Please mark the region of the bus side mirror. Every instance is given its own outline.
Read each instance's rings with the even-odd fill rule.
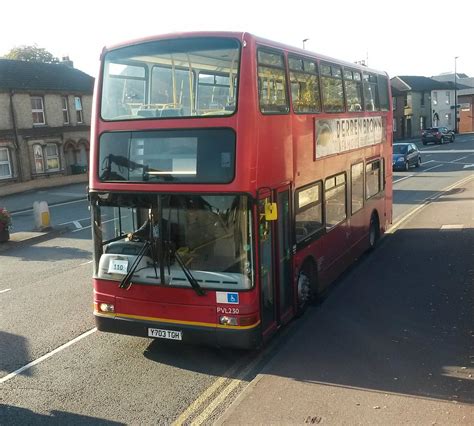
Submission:
[[[272,203],[266,202],[265,205],[265,217],[266,221],[273,221],[277,220],[278,216],[277,205],[276,203]]]

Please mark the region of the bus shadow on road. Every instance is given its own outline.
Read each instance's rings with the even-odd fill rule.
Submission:
[[[35,413],[34,411],[24,408],[10,405],[0,404],[0,424],[19,424],[44,425],[50,425],[54,424],[58,425],[85,424],[92,424],[100,426],[124,425],[125,423],[116,422],[104,420],[98,418],[61,411],[56,410],[52,410],[49,415]]]
[[[6,376],[31,361],[27,339],[25,337],[1,331],[0,332],[0,372],[5,372],[2,376]],[[30,370],[26,370],[20,374],[28,376],[32,374]],[[2,420],[0,416],[0,425]]]
[[[252,352],[242,350],[221,348],[209,346],[185,344],[161,339],[154,339],[144,352],[144,356],[151,361],[183,369],[205,374],[220,376],[232,365],[239,360],[252,354]]]
[[[59,260],[76,259],[81,259],[90,260],[92,255],[90,251],[73,247],[53,246],[46,247],[46,246],[31,245],[25,253],[25,256],[19,256],[17,251],[3,252],[1,256],[10,256],[15,258],[19,261],[48,262],[54,262]]]
[[[340,279],[321,305],[309,311],[295,332],[276,357],[269,374],[285,377],[304,382],[439,399],[465,403],[474,403],[474,363],[473,338],[474,277],[473,254],[474,229],[442,231],[438,229],[404,229],[386,237],[378,250],[367,256]]]

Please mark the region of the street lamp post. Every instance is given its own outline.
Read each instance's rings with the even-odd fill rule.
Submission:
[[[305,43],[310,39],[308,38],[302,40],[303,45],[303,49],[305,49]]]
[[[454,75],[454,120],[455,122],[454,131],[456,135],[458,132],[457,110],[457,61],[458,57],[457,55],[454,59],[455,70]]]

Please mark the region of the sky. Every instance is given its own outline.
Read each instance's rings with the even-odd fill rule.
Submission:
[[[350,62],[365,60],[370,67],[388,72],[390,77],[398,75],[418,75],[429,76],[454,72],[456,55],[457,72],[474,77],[474,39],[472,35],[472,19],[474,15],[474,3],[470,0],[396,0],[391,2],[382,0],[334,0],[330,1],[306,0],[275,1],[263,0],[208,0],[204,1],[188,0],[82,0],[68,3],[58,0],[45,0],[41,2],[30,0],[2,1],[2,23],[0,27],[0,56],[5,55],[12,47],[35,44],[47,50],[57,57],[69,56],[75,67],[95,77],[98,73],[99,57],[103,47],[137,38],[174,32],[195,31],[243,31],[293,46],[302,47],[304,39],[308,39],[304,45],[307,50]]]

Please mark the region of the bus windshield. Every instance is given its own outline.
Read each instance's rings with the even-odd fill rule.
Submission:
[[[180,286],[191,286],[180,264],[182,262],[202,288],[233,289],[248,289],[252,287],[253,278],[252,257],[251,213],[248,197],[243,195],[195,195],[173,194],[160,195],[152,194],[117,194],[108,193],[94,195],[94,235],[98,236],[95,248],[96,270],[96,278],[119,281],[135,265],[132,279],[134,283]],[[151,243],[144,256],[138,259],[145,242]],[[156,214],[155,221],[150,222],[150,214]],[[164,283],[159,271],[164,269]]]
[[[240,53],[240,44],[236,39],[214,37],[153,41],[112,50],[105,55],[102,94],[101,115],[104,120],[118,120],[232,115],[235,111]]]

